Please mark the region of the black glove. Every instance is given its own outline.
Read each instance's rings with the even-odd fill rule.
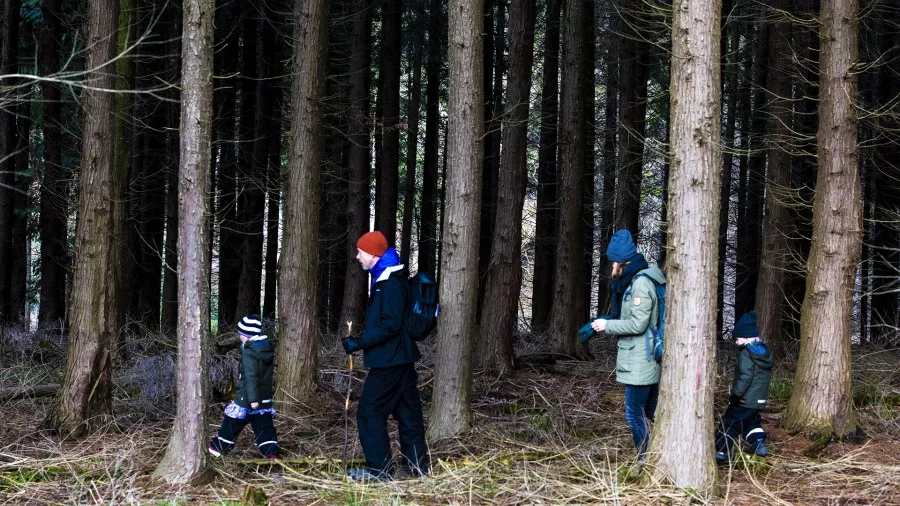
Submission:
[[[359,338],[355,338],[351,336],[347,336],[342,339],[342,344],[345,351],[348,355],[352,353],[361,349],[361,343]]]
[[[737,395],[730,395],[729,398],[729,403],[732,405],[740,405],[742,402],[742,397]]]

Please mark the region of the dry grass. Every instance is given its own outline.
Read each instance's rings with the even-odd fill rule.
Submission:
[[[766,416],[772,456],[767,461],[739,459],[732,469],[721,470],[721,495],[704,501],[681,490],[627,477],[634,452],[622,413],[623,389],[613,381],[611,349],[595,342],[595,363],[560,362],[554,365],[522,368],[514,378],[500,380],[483,374],[476,378],[474,405],[476,428],[461,438],[432,445],[434,472],[429,478],[368,485],[348,484],[340,476],[340,459],[343,436],[341,393],[348,377],[338,347],[331,345],[323,352],[321,378],[324,402],[300,416],[277,415],[276,426],[289,463],[260,463],[248,428],[232,455],[214,462],[218,476],[212,484],[198,487],[173,487],[150,481],[150,474],[163,454],[171,418],[172,396],[166,384],[148,390],[148,395],[164,394],[150,402],[130,376],[147,374],[149,357],[134,356],[116,374],[116,426],[81,441],[65,441],[34,429],[50,409],[50,399],[20,400],[0,407],[0,504],[239,504],[247,486],[261,487],[272,504],[895,504],[900,504],[900,406],[892,404],[897,394],[897,354],[868,352],[857,358],[859,418],[869,438],[857,444],[831,444],[817,460],[801,456],[810,443],[776,428],[784,403],[775,401]],[[21,365],[0,371],[0,387],[51,379],[59,373],[51,366]],[[432,376],[427,353],[419,374],[427,411]],[[214,434],[221,415],[221,406],[210,408],[210,435]],[[351,436],[350,456],[362,457],[356,436]],[[354,396],[360,393],[364,373],[356,371]],[[728,367],[723,365],[720,389],[727,388]],[[229,371],[228,356],[218,367]],[[528,351],[541,348],[530,340]]]

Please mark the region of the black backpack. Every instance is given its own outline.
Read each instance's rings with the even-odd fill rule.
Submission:
[[[428,337],[435,328],[440,309],[438,301],[438,289],[435,279],[430,273],[419,272],[409,280],[409,296],[404,325],[407,335],[415,341],[421,341]]]

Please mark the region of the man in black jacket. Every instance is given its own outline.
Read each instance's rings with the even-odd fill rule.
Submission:
[[[408,270],[400,263],[398,253],[388,246],[385,236],[378,231],[365,234],[357,241],[358,254],[356,258],[371,277],[364,333],[359,337],[346,336],[341,343],[348,354],[363,350],[364,365],[369,371],[358,406],[357,417],[360,440],[366,460],[366,468],[349,471],[350,478],[363,481],[391,479],[393,461],[387,429],[387,418],[392,414],[398,425],[403,468],[417,477],[428,473],[430,464],[426,446],[421,402],[414,363],[421,357],[416,343],[406,335],[403,327],[408,299]]]

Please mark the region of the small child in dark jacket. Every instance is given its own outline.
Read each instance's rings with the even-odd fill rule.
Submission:
[[[261,335],[262,323],[257,315],[244,317],[238,325],[238,334],[242,342],[236,398],[225,409],[225,415],[217,436],[209,443],[209,452],[218,458],[233,449],[237,436],[249,422],[255,435],[258,449],[267,459],[277,459],[279,448],[273,420],[275,412],[273,405],[273,392],[274,350],[265,335]]]
[[[765,457],[767,453],[765,442],[766,434],[761,425],[761,412],[766,405],[774,362],[771,351],[760,338],[756,311],[752,311],[742,316],[734,327],[733,335],[737,349],[734,381],[731,388],[730,403],[723,416],[717,431],[716,442],[716,459],[721,463],[727,463],[730,457],[734,440],[743,439],[754,454]]]

